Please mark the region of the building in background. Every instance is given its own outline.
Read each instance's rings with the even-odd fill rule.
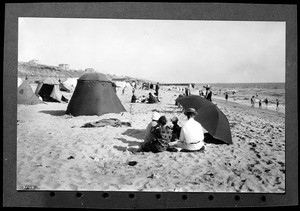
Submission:
[[[59,64],[59,69],[62,70],[69,70],[70,68],[69,64]]]
[[[27,63],[32,64],[38,64],[38,60],[34,59],[31,60]]]

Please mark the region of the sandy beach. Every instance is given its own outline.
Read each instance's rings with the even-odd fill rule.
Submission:
[[[160,92],[160,100],[159,104],[130,103],[132,93],[130,88],[122,95],[120,89],[116,91],[127,112],[116,114],[112,113],[99,116],[80,116],[74,117],[65,114],[68,103],[47,103],[35,105],[17,105],[17,190],[84,190],[107,191],[156,191],[201,192],[256,192],[283,193],[285,189],[285,118],[284,109],[278,112],[273,109],[251,109],[249,105],[231,101],[226,102],[223,97],[213,96],[213,101],[228,118],[231,128],[233,144],[229,145],[206,144],[205,153],[167,152],[156,153],[134,152],[143,141],[145,129],[151,119],[152,112],[156,111],[170,119],[174,116],[178,117],[181,126],[187,119],[174,102],[180,91],[163,88]],[[132,126],[81,128],[86,123],[108,118],[116,118],[125,122],[130,122]],[[137,89],[136,96],[148,95],[149,91]],[[72,93],[62,92],[66,98],[71,99]],[[137,165],[131,166],[127,164],[131,161],[136,161]]]

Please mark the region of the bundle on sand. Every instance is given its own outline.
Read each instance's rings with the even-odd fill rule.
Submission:
[[[129,122],[123,122],[116,118],[111,118],[107,119],[103,119],[98,121],[85,123],[83,126],[80,126],[84,128],[91,127],[101,127],[110,126],[117,127],[121,127],[122,125],[131,127],[131,123]]]

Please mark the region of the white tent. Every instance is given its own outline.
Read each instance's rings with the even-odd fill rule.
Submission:
[[[73,92],[75,88],[76,87],[78,78],[68,78],[64,83],[63,81],[63,85],[67,86],[65,87],[70,87],[72,90]]]
[[[23,82],[23,81],[19,76],[18,79],[18,88]]]
[[[114,81],[114,82],[118,88],[119,87],[123,88],[126,87],[130,87],[128,88],[132,87],[130,83],[125,81]]]

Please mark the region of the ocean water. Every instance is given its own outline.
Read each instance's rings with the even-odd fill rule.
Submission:
[[[223,96],[225,91],[229,91],[229,97],[230,98],[235,98],[239,100],[243,100],[248,101],[250,102],[250,98],[254,95],[257,102],[259,99],[263,100],[268,97],[269,103],[270,104],[274,104],[276,103],[276,99],[278,99],[281,105],[285,105],[285,83],[212,83],[214,84],[210,84],[211,88],[211,92],[212,91],[214,95]],[[206,89],[202,87],[207,84],[195,84],[195,88],[199,90],[204,90]],[[233,90],[237,92],[233,95],[230,91],[234,91]]]

